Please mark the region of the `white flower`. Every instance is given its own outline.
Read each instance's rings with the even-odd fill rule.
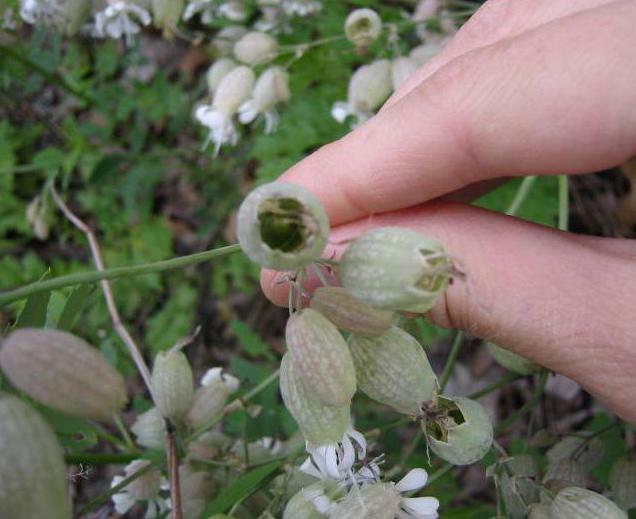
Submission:
[[[131,430],[136,437],[137,443],[144,447],[152,449],[162,449],[164,445],[165,433],[165,425],[164,420],[157,408],[154,407],[139,415],[131,427]]]
[[[349,429],[340,441],[318,446],[307,444],[306,449],[310,456],[301,466],[300,470],[308,474],[321,479],[333,479],[339,481],[345,480],[352,475],[352,469],[357,457],[360,461],[366,457],[367,444],[363,435],[353,429]]]
[[[243,22],[247,19],[248,13],[245,3],[239,0],[230,0],[220,4],[217,11],[219,16],[223,17],[231,21],[239,22]]]
[[[131,482],[111,497],[118,514],[125,514],[139,501],[147,501],[148,503],[146,518],[154,518],[159,516],[171,508],[169,500],[160,496],[160,491],[168,489],[168,483],[166,479],[162,477],[159,470],[153,469],[143,474]],[[123,476],[115,476],[111,483],[111,488],[116,486],[126,479],[148,466],[150,462],[146,460],[135,460],[125,467]]]
[[[297,15],[302,17],[312,15],[319,12],[322,8],[322,3],[317,0],[282,0],[281,6],[285,13],[289,15]]]
[[[342,123],[350,115],[354,116],[356,120],[354,126],[361,124],[372,116],[375,110],[381,106],[392,91],[391,64],[388,60],[382,59],[361,67],[356,70],[350,80],[348,90],[348,102],[338,102],[334,104],[331,113],[333,118]]]
[[[102,11],[95,13],[95,33],[100,37],[109,37],[118,39],[124,36],[126,40],[127,45],[132,45],[134,35],[140,32],[140,24],[147,27],[151,22],[151,16],[147,11],[134,3],[121,0],[110,0],[109,5]]]
[[[278,123],[279,117],[275,108],[278,103],[286,102],[290,96],[288,84],[288,74],[280,67],[270,67],[262,73],[256,82],[251,98],[239,107],[239,119],[241,123],[248,124],[254,121],[261,113],[264,117],[266,134],[272,133],[276,128]]]
[[[214,14],[216,7],[214,4],[214,0],[194,0],[189,2],[183,13],[182,18],[187,21],[196,15],[196,14],[203,13],[202,20],[205,24],[214,18]]]
[[[239,65],[231,58],[220,58],[211,65],[206,74],[206,80],[210,94],[213,95],[223,78]]]
[[[433,497],[401,497],[400,502],[400,510],[397,516],[400,519],[434,519],[438,518],[439,501]],[[428,474],[424,469],[417,468],[410,471],[395,485],[395,489],[401,493],[408,493],[421,490],[427,484]]]
[[[235,377],[226,373],[223,373],[223,369],[219,367],[208,369],[201,379],[201,385],[206,386],[212,385],[216,381],[220,381],[227,387],[230,392],[236,391],[240,386],[240,381]]]
[[[211,105],[200,105],[195,112],[195,118],[203,125],[209,129],[209,134],[204,144],[204,149],[210,141],[215,143],[215,155],[217,155],[222,145],[228,143],[234,146],[238,141],[238,133],[234,125],[233,118],[241,104],[250,96],[254,82],[254,73],[249,67],[239,66],[226,75],[220,83],[216,91]]]
[[[20,16],[26,23],[33,24],[40,23],[45,25],[49,25],[55,22],[60,15],[60,6],[56,0],[20,0]]]
[[[229,0],[218,4],[213,0],[192,0],[186,7],[183,14],[183,19],[187,21],[192,18],[197,14],[201,14],[201,20],[204,24],[208,24],[217,18],[221,17],[232,21],[239,22],[245,21],[248,15],[248,11],[245,4],[242,0]]]

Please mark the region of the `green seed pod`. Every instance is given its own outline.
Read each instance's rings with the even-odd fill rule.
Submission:
[[[587,482],[586,473],[579,461],[567,458],[559,458],[549,464],[543,479],[544,484],[553,491],[557,491],[570,486],[585,486]]]
[[[347,39],[359,48],[364,48],[368,46],[380,36],[382,29],[382,22],[379,16],[374,10],[367,8],[363,8],[352,11],[345,20],[344,31]]]
[[[503,348],[491,342],[486,342],[486,346],[488,351],[496,362],[503,367],[508,370],[521,375],[529,375],[535,372],[539,369],[539,366],[527,359],[513,352]]]
[[[343,286],[349,290],[354,297],[372,306],[387,309],[414,312],[426,312],[431,308],[450,280],[453,268],[452,263],[439,242],[427,238],[412,230],[395,227],[386,227],[364,233],[351,243],[341,259],[338,270]]]
[[[350,425],[350,409],[349,405],[337,407],[327,406],[323,404],[311,394],[304,386],[291,360],[289,354],[285,354],[282,358],[280,372],[280,384],[281,394],[285,405],[296,421],[308,442],[313,445],[322,445],[328,443],[340,441]]]
[[[209,369],[202,378],[201,387],[195,391],[192,405],[186,417],[186,421],[190,427],[197,429],[204,426],[222,413],[225,405],[231,393],[238,389],[240,383],[236,378],[228,374],[224,374],[222,368],[217,367]]]
[[[422,405],[429,402],[433,397],[438,386],[437,379],[423,349],[416,339],[400,328],[393,326],[381,336],[372,338],[350,336],[349,346],[355,366],[359,388],[371,398],[392,407],[399,412],[410,415],[421,415]]]
[[[615,501],[623,508],[628,509],[636,507],[636,460],[619,459],[614,464],[611,469],[609,476],[609,484],[614,496]]]
[[[336,506],[331,515],[339,519],[392,519],[397,516],[399,511],[400,499],[400,493],[396,490],[395,485],[388,483],[374,483],[363,487],[359,489],[355,488]]]
[[[438,397],[437,405],[433,406],[427,411],[428,417],[422,425],[430,448],[437,456],[454,465],[466,465],[474,463],[483,458],[490,449],[493,439],[493,429],[491,421],[484,407],[477,402],[463,397]]]
[[[179,481],[180,485],[183,514],[184,519],[197,519],[201,518],[207,500],[217,489],[212,477],[209,471],[196,470],[191,464],[184,463],[179,468]]]
[[[152,0],[152,11],[154,23],[155,26],[162,29],[174,29],[180,20],[184,5],[184,0]]]
[[[344,406],[349,405],[356,389],[356,374],[351,354],[344,339],[336,327],[317,311],[307,308],[292,315],[287,322],[286,331],[286,341],[290,357],[296,372],[301,379],[304,386],[311,395],[326,405],[333,406]]]
[[[236,59],[248,65],[261,65],[269,62],[276,57],[278,50],[278,44],[275,38],[268,34],[262,32],[254,31],[246,34],[239,39],[234,46],[233,52]]]
[[[136,420],[131,427],[131,430],[135,436],[138,444],[149,449],[163,449],[165,442],[165,432],[166,432],[164,420],[161,414],[157,408],[153,407],[144,413],[138,416]]]
[[[288,502],[283,514],[283,519],[320,519],[330,517],[329,512],[337,500],[342,497],[343,491],[342,487],[338,485],[336,481],[324,479],[298,491]]]
[[[527,518],[530,519],[550,519],[550,505],[535,503],[529,506]]]
[[[341,287],[325,287],[317,288],[312,295],[310,306],[323,315],[338,328],[359,336],[379,336],[388,330],[394,318],[394,312],[371,307],[354,298],[347,290]]]
[[[174,421],[179,421],[184,418],[190,409],[193,401],[193,374],[189,363],[184,353],[177,350],[173,350],[165,352],[160,352],[155,359],[151,377],[152,392],[156,407],[164,417]]]
[[[569,487],[560,491],[554,499],[550,507],[550,519],[627,519],[627,514],[621,510],[611,501],[605,497],[595,492],[583,488],[573,487]]]
[[[108,421],[127,403],[125,382],[120,373],[104,359],[101,354],[82,339],[66,332],[50,329],[34,329],[24,328],[13,331],[3,343],[0,352],[0,366],[12,384],[33,398],[44,404],[68,414],[97,420]]]
[[[70,499],[67,493],[66,470],[62,449],[54,433],[43,419],[30,406],[13,396],[0,393],[0,516],[7,519],[32,519],[36,518],[59,519],[71,519]]]
[[[604,445],[602,440],[598,437],[594,437],[590,439],[579,436],[566,436],[546,452],[548,460],[552,463],[562,459],[573,459],[579,462],[581,468],[584,473],[588,473],[602,460],[604,452]],[[588,433],[581,433],[584,435],[590,434]]]
[[[274,182],[263,185],[252,191],[240,206],[237,222],[237,235],[241,247],[251,260],[263,266],[279,270],[291,270],[306,266],[321,255],[325,247],[329,230],[329,222],[321,203],[307,190],[299,186],[281,182]]]

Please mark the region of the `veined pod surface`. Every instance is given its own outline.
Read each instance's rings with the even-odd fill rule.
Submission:
[[[508,370],[521,375],[529,375],[535,372],[539,369],[538,365],[522,356],[501,347],[491,342],[486,342],[486,346],[490,354],[498,364]]]
[[[338,270],[343,286],[349,290],[354,297],[372,306],[386,309],[415,312],[426,312],[433,306],[437,298],[447,286],[453,270],[452,262],[438,241],[427,238],[419,233],[411,230],[397,227],[385,227],[366,232],[354,240],[346,250],[338,266]]]
[[[528,514],[528,505],[539,501],[538,481],[540,480],[540,474],[538,465],[534,457],[527,455],[518,455],[503,461],[499,473],[499,485],[506,510],[510,519],[525,519]]]
[[[343,287],[324,286],[315,290],[312,295],[310,305],[313,309],[321,313],[338,328],[359,336],[378,336],[388,330],[394,318],[394,312],[371,307],[356,299]]]
[[[280,384],[281,394],[285,405],[298,424],[307,442],[317,446],[340,441],[351,425],[349,405],[336,407],[324,405],[305,388],[299,375],[294,367],[289,354],[285,354],[282,359],[280,370]]]
[[[392,407],[399,412],[415,416],[422,413],[422,404],[431,401],[439,384],[423,349],[416,339],[400,328],[393,326],[381,336],[371,338],[355,336],[349,337],[349,346],[355,365],[359,388],[371,398]]]
[[[560,458],[550,462],[545,473],[543,480],[544,484],[553,491],[557,491],[563,488],[573,486],[585,486],[587,482],[586,472],[580,462],[574,459],[564,458]]]
[[[610,471],[609,478],[609,484],[615,499],[623,508],[628,509],[636,507],[636,460],[620,459],[615,462]]]
[[[0,348],[0,366],[13,385],[41,403],[66,413],[91,419],[109,421],[127,402],[125,382],[122,376],[98,351],[83,340],[67,332],[50,329],[23,328],[13,331],[2,344]]]
[[[583,488],[575,487],[567,487],[559,492],[550,505],[550,519],[627,519],[627,514],[620,509],[617,505],[607,498],[595,492]]]
[[[257,31],[248,32],[235,43],[233,51],[236,59],[248,65],[258,65],[266,63],[275,58],[278,50],[278,44],[275,38],[266,33]]]
[[[483,458],[490,449],[493,439],[493,428],[490,418],[482,405],[475,401],[464,397],[458,397],[448,398],[439,396],[437,400],[437,405],[429,411],[429,416],[422,425],[430,448],[437,456],[454,465],[466,465],[474,463]]]
[[[258,187],[249,194],[240,206],[237,222],[237,235],[241,247],[251,260],[263,266],[279,270],[290,270],[306,266],[321,255],[326,245],[329,229],[329,221],[321,204],[315,196],[302,187],[282,182],[274,182]]]
[[[30,406],[13,396],[0,393],[0,517],[11,519],[33,519],[37,518],[58,519],[71,519],[70,501],[67,492],[66,468],[62,449],[54,433],[45,421]]]
[[[184,353],[177,350],[172,350],[158,353],[155,359],[151,376],[152,393],[157,408],[165,418],[177,421],[183,419],[190,409],[193,401],[193,374],[189,363]]]
[[[333,406],[342,406],[349,405],[356,389],[356,375],[353,360],[344,338],[334,325],[325,317],[315,310],[308,308],[295,313],[289,318],[286,328],[286,340],[290,358],[296,372],[311,395],[326,405]]]
[[[400,494],[392,483],[375,483],[361,487],[359,490],[355,488],[336,506],[332,512],[331,517],[339,519],[358,519],[362,518],[371,519],[392,519],[397,516],[400,506]]]
[[[585,432],[580,436],[567,436],[562,439],[547,451],[546,455],[551,464],[562,459],[569,459],[577,461],[580,465],[582,470],[586,473],[590,471],[602,460],[604,452],[604,445],[602,439],[598,437],[584,438],[592,433]]]

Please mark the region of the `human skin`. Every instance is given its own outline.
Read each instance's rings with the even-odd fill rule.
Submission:
[[[440,240],[467,276],[452,285],[427,317],[435,324],[463,330],[496,343],[575,380],[623,419],[636,423],[636,241],[582,236],[543,227],[467,205],[475,194],[499,179],[527,175],[583,174],[619,165],[636,155],[636,0],[490,0],[479,10],[437,57],[425,65],[388,101],[378,115],[337,142],[325,146],[286,172],[280,180],[303,185],[315,193],[325,206],[333,227],[328,254],[340,254],[350,239],[367,229],[389,225],[408,227]],[[263,271],[261,282],[265,294],[277,304],[287,304],[287,288],[272,271]]]

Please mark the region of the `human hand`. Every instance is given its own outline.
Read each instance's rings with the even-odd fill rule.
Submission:
[[[452,285],[428,316],[435,325],[462,329],[502,345],[550,369],[573,378],[623,418],[636,423],[636,245],[634,241],[573,235],[465,205],[485,185],[502,178],[526,175],[581,174],[618,165],[636,154],[636,3],[632,0],[489,0],[435,59],[428,63],[392,97],[378,115],[342,139],[323,148],[284,173],[282,180],[303,185],[313,191],[324,204],[333,226],[329,254],[340,254],[346,242],[368,228],[390,225],[408,227],[440,240],[468,277]],[[263,271],[262,288],[275,303],[287,304],[287,287],[277,283],[274,272]]]

